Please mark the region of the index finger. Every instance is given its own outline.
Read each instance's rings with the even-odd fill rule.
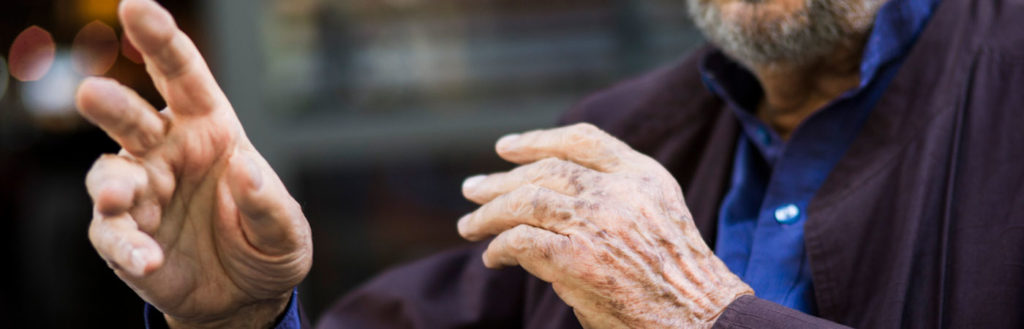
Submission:
[[[123,0],[119,8],[119,15],[127,36],[144,57],[147,68],[157,88],[164,97],[168,105],[174,112],[184,114],[204,114],[228,102],[221,91],[198,50],[190,39],[178,28],[169,12],[152,0]]]
[[[624,143],[592,125],[585,123],[545,130],[537,130],[519,134],[508,135],[500,139],[496,145],[496,151],[503,158],[512,162],[521,164],[534,162],[545,158],[554,157],[573,162],[602,172],[611,172],[621,168],[623,161],[631,159],[634,151]]]
[[[471,241],[477,241],[504,231],[521,224],[525,224],[561,233],[571,230],[573,226],[580,226],[585,223],[575,215],[578,208],[582,208],[586,204],[576,199],[536,185],[526,185],[499,197],[483,205],[475,211],[462,217],[457,224],[458,233],[464,238]]]

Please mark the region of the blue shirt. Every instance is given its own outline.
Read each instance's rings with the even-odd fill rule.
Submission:
[[[872,31],[867,40],[859,69],[860,81],[857,87],[844,93],[805,119],[785,142],[754,114],[763,92],[753,74],[718,52],[709,54],[701,62],[701,74],[707,87],[724,100],[740,122],[742,132],[736,146],[730,187],[721,205],[715,251],[728,267],[754,289],[757,296],[812,315],[817,313],[809,264],[805,250],[803,236],[807,205],[859,131],[864,121],[894,76],[909,50],[930,16],[938,0],[892,0],[882,6],[876,17]]]

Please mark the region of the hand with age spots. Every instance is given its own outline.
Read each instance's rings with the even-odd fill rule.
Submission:
[[[753,291],[724,265],[705,244],[695,227],[679,186],[670,173],[654,160],[631,149],[627,145],[589,124],[578,125],[509,136],[497,141],[497,152],[503,159],[522,165],[509,172],[471,177],[463,185],[464,196],[483,206],[459,220],[458,230],[465,239],[479,240],[496,235],[482,256],[485,265],[492,268],[518,265],[537,277],[551,283],[558,296],[571,306],[582,325],[587,328],[708,328],[732,301]]]
[[[139,296],[163,312],[171,327],[270,327],[287,306],[293,288],[304,278],[312,263],[312,246],[309,227],[301,210],[272,169],[249,142],[233,110],[191,40],[175,26],[172,16],[151,0],[123,0],[118,12],[127,35],[144,56],[147,69],[169,108],[158,112],[131,90],[109,79],[89,78],[81,84],[77,97],[79,111],[124,147],[118,155],[104,155],[94,164],[85,181],[95,205],[88,236],[100,255]]]

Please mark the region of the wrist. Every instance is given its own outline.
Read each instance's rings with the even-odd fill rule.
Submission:
[[[181,318],[165,314],[164,317],[169,327],[177,329],[194,328],[273,328],[282,314],[287,311],[294,295],[290,292],[279,297],[252,303],[242,306],[231,312],[222,316],[197,318]]]
[[[753,290],[748,287],[745,291],[741,289],[734,293],[732,298],[727,298],[728,302],[718,308],[718,311],[709,318],[703,321],[698,327],[704,329],[709,329],[713,328],[715,324],[721,316],[731,304],[741,297],[747,295],[753,296],[754,294]]]
[[[734,301],[745,295],[754,295],[753,289],[741,279],[733,273],[716,257],[711,256],[706,268],[711,270],[704,273],[705,284],[698,284],[698,286],[706,288],[694,291],[696,296],[703,296],[701,304],[706,305],[700,311],[695,314],[700,328],[712,328],[717,320]]]

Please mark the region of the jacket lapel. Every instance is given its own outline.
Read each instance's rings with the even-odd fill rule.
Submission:
[[[809,213],[805,228],[805,239],[820,316],[853,325],[901,323],[900,318],[937,319],[934,315],[924,315],[941,309],[936,300],[906,300],[908,292],[934,290],[940,287],[941,275],[914,277],[914,270],[925,268],[941,271],[941,258],[920,256],[941,250],[944,193],[948,188],[948,180],[935,179],[948,176],[951,150],[959,122],[957,112],[971,68],[971,58],[976,48],[963,17],[971,1],[946,0],[942,2],[856,139],[830,174],[809,205]],[[872,314],[871,319],[865,319],[865,314]],[[928,323],[914,323],[926,327]]]

